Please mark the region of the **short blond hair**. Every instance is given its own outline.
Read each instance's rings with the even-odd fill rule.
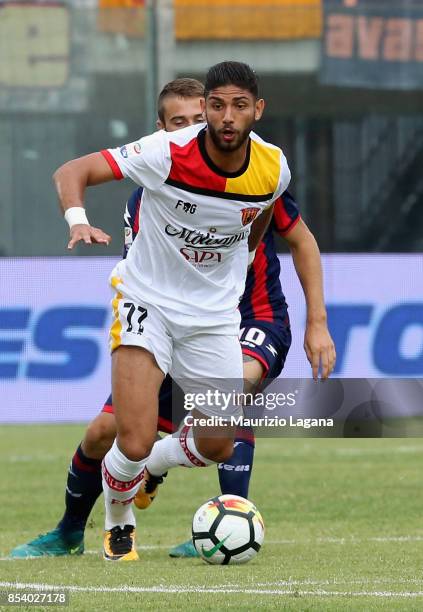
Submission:
[[[163,103],[165,99],[169,97],[192,98],[204,97],[204,85],[198,80],[191,78],[178,78],[166,84],[161,91],[158,97],[157,108],[159,120],[163,123],[165,122],[164,111],[164,107]]]

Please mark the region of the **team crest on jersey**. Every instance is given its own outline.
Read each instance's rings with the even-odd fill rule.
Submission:
[[[260,209],[258,208],[247,208],[241,210],[241,215],[242,225],[244,226],[252,222],[256,217],[260,211]]]

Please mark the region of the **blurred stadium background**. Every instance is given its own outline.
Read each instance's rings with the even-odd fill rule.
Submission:
[[[330,323],[338,348],[337,375],[350,377],[423,376],[423,6],[420,0],[99,0],[29,1],[0,1],[0,381],[3,401],[1,421],[90,419],[109,393],[109,360],[106,343],[109,295],[106,278],[122,248],[122,208],[132,188],[129,182],[109,184],[89,192],[87,206],[91,222],[109,232],[114,239],[109,249],[78,247],[74,258],[66,250],[67,228],[58,210],[50,175],[63,161],[103,148],[129,142],[154,129],[156,96],[163,83],[178,76],[203,77],[209,65],[228,58],[249,62],[258,72],[267,109],[256,131],[285,149],[293,175],[290,187],[323,252]],[[295,342],[287,363],[286,376],[309,376],[309,369],[302,348],[304,308],[301,290],[281,239],[282,283],[289,302]]]

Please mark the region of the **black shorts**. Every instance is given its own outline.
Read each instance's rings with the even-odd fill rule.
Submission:
[[[273,322],[256,320],[254,319],[242,321],[240,339],[243,354],[248,355],[258,360],[264,366],[264,371],[263,378],[269,379],[273,379],[278,377],[282,370],[291,344],[291,332],[288,315],[286,313],[286,317],[281,318]]]

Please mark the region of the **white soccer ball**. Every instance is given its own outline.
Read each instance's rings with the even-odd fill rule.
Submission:
[[[223,495],[213,498],[202,505],[196,512],[193,518],[192,531],[193,543],[198,553],[208,564],[239,564],[249,562],[259,551],[264,539],[264,524],[260,513],[252,502],[242,497],[234,495]]]

